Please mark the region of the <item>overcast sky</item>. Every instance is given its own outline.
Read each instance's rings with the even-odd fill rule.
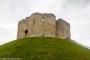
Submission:
[[[33,13],[37,12],[44,13],[52,13],[56,15],[57,19],[60,18],[64,19],[65,20],[70,23],[71,27],[71,35],[73,40],[77,41],[77,42],[89,47],[90,47],[90,0],[0,0],[0,44],[2,44],[16,39],[17,33],[17,27],[18,21],[19,21],[24,18],[29,16]]]

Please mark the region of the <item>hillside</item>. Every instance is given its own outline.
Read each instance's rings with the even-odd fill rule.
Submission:
[[[90,50],[77,44],[76,43],[69,40],[62,39],[58,38],[42,37],[33,37],[31,38],[25,38],[18,40],[13,41],[8,43],[1,46],[0,47],[0,59],[3,58],[22,58],[20,59],[16,59],[19,60],[90,60]]]

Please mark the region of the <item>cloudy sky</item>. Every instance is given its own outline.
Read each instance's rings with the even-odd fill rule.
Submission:
[[[60,18],[64,19],[65,20],[71,24],[71,31],[72,39],[79,43],[84,45],[90,47],[90,0],[0,0],[0,44],[3,44],[16,39],[17,33],[17,27],[18,21],[19,21],[24,18],[29,16],[33,13],[35,12],[46,13],[52,13],[56,15],[57,19]]]

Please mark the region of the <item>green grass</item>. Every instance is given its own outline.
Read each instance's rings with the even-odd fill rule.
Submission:
[[[0,58],[21,58],[21,60],[90,60],[90,50],[77,44],[76,43],[71,41],[72,40],[68,40],[57,38],[43,37],[33,37],[29,38],[25,38],[18,40],[13,41],[6,44],[0,46]]]

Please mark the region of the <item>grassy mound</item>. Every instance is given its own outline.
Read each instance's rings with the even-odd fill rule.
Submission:
[[[16,60],[90,60],[90,50],[79,45],[69,40],[62,39],[58,38],[42,37],[32,37],[30,38],[25,38],[18,40],[13,41],[9,43],[5,44],[1,46],[0,47],[0,59],[8,58],[21,58]],[[10,59],[12,60],[14,59]]]

